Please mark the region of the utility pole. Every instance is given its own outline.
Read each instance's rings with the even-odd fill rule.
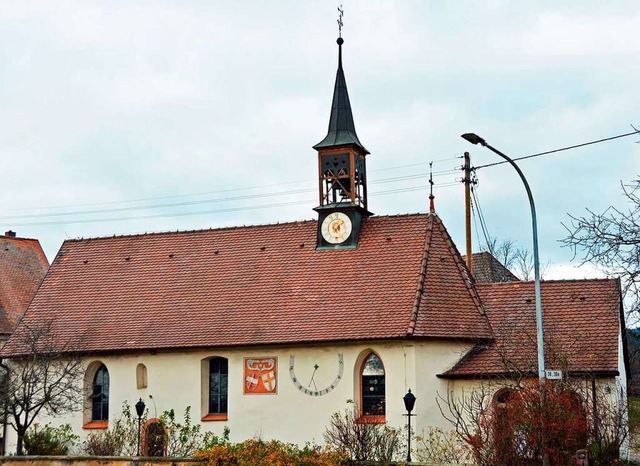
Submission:
[[[469,152],[464,152],[464,175],[463,182],[465,185],[465,217],[466,239],[466,261],[469,272],[473,274],[472,244],[471,221],[471,177],[470,156]]]

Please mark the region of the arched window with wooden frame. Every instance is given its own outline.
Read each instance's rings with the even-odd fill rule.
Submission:
[[[362,422],[384,422],[386,409],[385,373],[384,366],[379,356],[372,352],[363,361],[360,372],[360,409]]]
[[[104,364],[101,364],[99,368],[96,371],[93,379],[91,399],[91,421],[108,421],[109,415],[109,385],[110,383],[108,370]]]

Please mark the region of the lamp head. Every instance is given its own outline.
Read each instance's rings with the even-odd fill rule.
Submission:
[[[407,412],[411,413],[415,405],[416,397],[412,394],[410,389],[409,389],[407,394],[403,397],[403,399]]]
[[[483,146],[487,145],[486,141],[475,133],[466,133],[461,135],[462,138],[475,145],[479,144]]]
[[[144,412],[146,406],[142,399],[140,398],[138,402],[135,405],[136,412],[138,417],[140,418],[143,416]]]

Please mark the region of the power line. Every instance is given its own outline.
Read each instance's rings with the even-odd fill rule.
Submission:
[[[166,203],[147,205],[86,210],[57,212],[26,214],[0,216],[0,220],[27,219],[31,218],[54,217],[79,216],[85,215],[143,210],[165,208],[181,207],[214,203],[218,203],[274,197],[314,192],[314,188],[284,191],[253,194],[240,196],[187,201],[171,203]],[[381,179],[370,182],[371,185],[402,181],[420,179],[427,176],[423,173],[417,174],[395,177]],[[442,175],[449,173],[444,171]]]
[[[477,189],[472,184],[471,189],[472,195],[474,200],[481,228],[487,247],[492,255],[494,255],[494,251],[492,249],[491,242],[490,240],[491,236],[489,233],[488,229],[478,198],[477,193]]]
[[[221,203],[284,196],[294,194],[298,194],[314,192],[314,188],[281,191],[251,194],[239,196],[184,201],[178,202],[133,206],[71,211],[34,213],[0,216],[0,220],[9,220],[38,218],[79,216],[143,210],[182,207],[215,203]],[[386,178],[370,181],[369,184],[372,185],[425,178],[427,173],[418,173],[416,174],[406,175]],[[457,173],[458,169],[437,171],[435,176],[444,176]],[[229,192],[234,190],[222,190],[221,192]]]
[[[632,132],[610,137],[584,143],[574,145],[557,149],[534,154],[529,155],[511,159],[515,161],[527,159],[559,152],[586,146],[617,139],[630,136],[636,134],[640,134],[640,129]],[[492,163],[483,165],[472,168],[476,170],[506,163],[509,163],[506,161],[499,161]]]
[[[304,200],[267,204],[256,205],[197,211],[164,213],[123,217],[114,217],[83,219],[76,219],[68,221],[62,220],[56,220],[33,222],[17,223],[11,224],[14,226],[32,226],[55,225],[81,224],[88,223],[100,223],[135,220],[141,220],[159,218],[181,217],[186,216],[225,213],[241,211],[283,207],[306,204],[310,204],[315,201],[308,198]],[[383,195],[418,191],[427,189],[426,184],[377,192],[371,193],[371,196]],[[460,185],[456,182],[455,185]]]
[[[272,183],[260,185],[249,186],[195,193],[179,194],[124,200],[76,204],[54,205],[35,207],[17,207],[2,209],[5,211],[21,211],[36,210],[59,209],[69,209],[83,207],[91,207],[105,205],[129,204],[138,202],[155,201],[188,197],[202,196],[214,194],[230,193],[239,191],[278,187],[304,183],[310,185],[318,181],[316,179],[302,180]],[[401,165],[375,169],[367,171],[372,172],[389,171],[420,166],[426,166],[430,162],[420,162],[418,163]],[[437,160],[437,162],[444,162],[461,158],[457,156],[445,158]],[[371,185],[378,181],[370,181]]]

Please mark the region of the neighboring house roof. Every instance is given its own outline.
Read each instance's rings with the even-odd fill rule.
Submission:
[[[617,375],[619,369],[618,350],[621,321],[621,296],[618,280],[603,279],[589,280],[544,281],[541,286],[545,348],[545,364],[548,369],[557,369],[577,373],[589,373],[603,375]],[[537,351],[534,282],[512,282],[514,283],[478,284],[477,287],[495,333],[495,342],[476,346],[453,368],[441,376],[447,378],[470,378],[514,374],[530,375],[537,374]]]
[[[491,338],[490,326],[460,257],[440,219],[434,215],[376,216],[363,221],[358,249],[315,250],[317,221],[207,230],[65,241],[21,324],[2,351],[3,357],[22,353],[21,330],[50,322],[56,337],[77,351],[105,352],[156,349],[236,346],[401,338],[440,338],[474,340]]]
[[[13,232],[8,232],[4,235],[0,235],[0,335],[6,335],[12,333],[35,294],[49,266],[48,261],[40,245],[39,241],[35,239],[17,238]]]
[[[516,276],[499,261],[489,252],[472,253],[472,264],[474,280],[478,283],[485,283],[508,282],[519,281],[519,278]],[[462,258],[466,260],[466,255]]]

